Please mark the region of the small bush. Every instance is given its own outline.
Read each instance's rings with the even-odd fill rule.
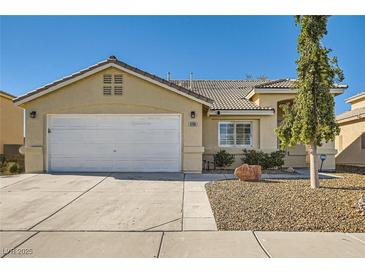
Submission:
[[[18,165],[15,163],[11,165],[9,169],[9,172],[13,174],[16,173],[18,173],[19,169]]]
[[[7,162],[5,159],[2,163],[1,161],[0,168],[0,172],[5,172],[7,167]]]
[[[284,163],[285,151],[281,151],[281,150],[270,153],[265,153],[261,151],[243,149],[244,157],[242,158],[242,162],[251,165],[261,165],[263,169],[278,168],[282,167]]]
[[[234,155],[233,155],[229,153],[224,150],[220,150],[219,152],[214,155],[214,162],[216,167],[226,168],[227,167],[233,164],[234,160],[235,160]]]

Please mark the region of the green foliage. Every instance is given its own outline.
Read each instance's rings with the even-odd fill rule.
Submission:
[[[13,173],[18,173],[19,169],[18,165],[15,163],[14,163],[10,166],[9,171],[10,173],[15,174]]]
[[[335,136],[339,134],[339,127],[335,120],[334,109],[334,99],[329,90],[337,83],[343,81],[344,77],[342,70],[338,66],[336,57],[329,57],[331,50],[324,47],[321,41],[327,33],[327,24],[328,16],[296,16],[296,24],[300,26],[300,33],[298,37],[298,47],[299,59],[296,61],[298,78],[297,85],[298,92],[295,98],[292,106],[288,105],[283,107],[284,119],[276,131],[282,147],[291,146],[298,144],[314,144],[321,145],[323,141],[333,141]]]
[[[7,162],[4,158],[3,160],[0,164],[0,172],[5,172],[7,167]]]
[[[227,167],[233,164],[234,160],[234,155],[233,155],[229,153],[224,150],[221,150],[215,154],[214,157],[215,166],[220,167],[226,168]]]
[[[243,149],[244,157],[242,158],[242,162],[251,165],[261,165],[263,169],[278,168],[282,167],[284,163],[285,151],[281,151],[281,150],[270,153],[265,153],[261,151]]]

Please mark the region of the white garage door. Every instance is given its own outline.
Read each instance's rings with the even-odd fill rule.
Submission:
[[[48,171],[61,172],[98,172],[102,171],[125,172],[156,172],[160,171],[167,172],[181,171],[181,142],[180,115],[77,115],[48,115]]]

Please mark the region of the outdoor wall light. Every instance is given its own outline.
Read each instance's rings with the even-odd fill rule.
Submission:
[[[190,115],[192,119],[195,119],[196,118],[196,114],[195,111],[191,111]]]
[[[30,114],[30,118],[36,118],[36,111],[31,111]]]

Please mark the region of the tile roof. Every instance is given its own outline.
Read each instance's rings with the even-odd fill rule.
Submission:
[[[254,87],[257,88],[269,88],[276,89],[274,88],[283,89],[295,89],[296,87],[297,80],[295,79],[281,79],[277,80],[268,81],[265,83],[259,84]],[[336,84],[335,83],[334,88],[345,88],[349,87],[346,85],[342,85]]]
[[[192,87],[190,87],[190,80],[171,80],[171,82],[175,84],[192,90],[197,93],[214,100],[211,110],[270,110],[273,108],[267,107],[259,106],[248,100],[244,98],[256,85],[263,84],[271,81],[268,80],[192,80]]]
[[[349,119],[353,120],[356,119],[365,118],[365,107],[360,107],[362,108],[357,108],[343,113],[337,116],[336,115],[336,119],[339,123],[340,122],[343,120]]]
[[[172,88],[180,91],[196,98],[204,101],[208,103],[212,103],[212,99],[204,96],[184,87],[175,84],[162,78],[144,71],[135,67],[129,65],[119,60],[114,56],[110,56],[108,59],[87,68],[79,71],[71,75],[58,80],[44,86],[19,97],[18,97],[12,101],[17,102],[23,100],[31,96],[41,92],[59,84],[67,81],[82,75],[94,69],[98,68],[107,64],[115,64],[120,66],[126,69],[134,72],[138,74],[156,81],[169,86]]]
[[[254,87],[257,88],[295,88],[296,80],[290,79],[281,79],[277,80],[268,81],[265,83],[259,84]]]

